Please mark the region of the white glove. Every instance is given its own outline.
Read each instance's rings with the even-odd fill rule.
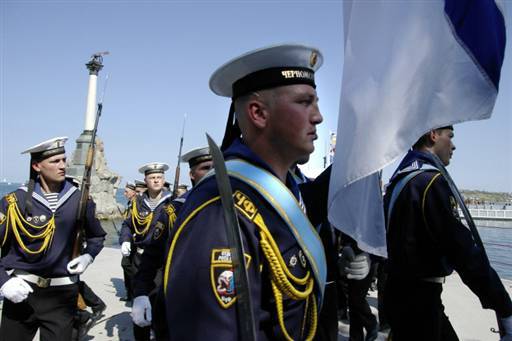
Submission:
[[[131,251],[131,243],[129,242],[123,242],[121,245],[121,252],[123,256],[128,257],[130,255]]]
[[[28,295],[34,291],[29,284],[22,279],[17,277],[12,277],[1,286],[0,290],[0,294],[10,301],[14,303],[19,303],[27,299]]]
[[[501,327],[503,328],[502,332],[505,332],[505,335],[499,340],[502,341],[511,341],[512,339],[512,315],[506,318],[500,318]]]
[[[350,246],[347,246],[342,249],[340,262],[339,263],[339,267],[342,274],[346,275],[347,279],[361,280],[365,278],[368,274],[370,270],[370,266],[371,262],[368,253],[364,252],[359,254],[356,257],[354,252]]]
[[[93,259],[91,255],[87,254],[84,254],[70,261],[67,265],[67,269],[70,274],[82,274],[91,263],[92,263]]]
[[[151,304],[148,296],[138,296],[133,300],[132,311],[131,315],[133,321],[137,326],[142,327],[146,327],[151,325],[152,317],[151,308]]]

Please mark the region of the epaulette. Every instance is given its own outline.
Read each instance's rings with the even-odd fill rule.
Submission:
[[[252,221],[254,221],[255,218],[258,212],[258,210],[254,204],[249,198],[249,197],[242,192],[238,190],[233,194],[235,207],[237,207],[246,217]]]
[[[68,175],[66,175],[66,180],[67,180],[72,183],[75,187],[79,188],[81,185],[81,181],[76,177]]]
[[[17,202],[17,198],[14,192],[12,193],[10,193],[5,196],[5,199],[9,205]]]

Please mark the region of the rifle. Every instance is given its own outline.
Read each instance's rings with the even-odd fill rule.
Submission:
[[[176,198],[178,195],[178,189],[180,173],[180,165],[181,161],[182,149],[184,137],[184,133],[186,118],[186,114],[184,114],[184,118],[183,123],[179,149],[177,164],[175,172],[175,176],[173,186],[172,199]]]
[[[103,91],[102,100],[97,104],[97,108],[94,127],[91,137],[86,160],[84,167],[84,174],[82,178],[81,191],[81,195],[76,218],[77,232],[73,248],[71,260],[79,256],[80,256],[84,238],[84,232],[86,209],[90,191],[92,170],[96,146],[95,143],[99,119],[101,115],[103,105],[102,103],[106,87],[106,83]]]

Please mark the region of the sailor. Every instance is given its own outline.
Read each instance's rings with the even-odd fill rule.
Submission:
[[[444,311],[444,307],[441,301],[441,294],[445,278],[455,270],[459,274],[463,281],[479,298],[483,308],[495,310],[508,336],[512,336],[512,302],[499,277],[489,263],[482,246],[477,245],[471,232],[460,220],[457,203],[447,181],[435,166],[433,156],[437,156],[444,165],[448,165],[455,149],[452,139],[454,135],[452,125],[429,131],[418,140],[402,161],[392,177],[386,191],[385,206],[388,229],[387,233],[388,251],[388,277],[384,296],[386,315],[389,320],[394,341],[407,340],[459,340]]]
[[[77,308],[78,276],[91,264],[102,248],[106,233],[95,216],[95,205],[91,199],[86,204],[85,233],[86,246],[82,255],[72,259],[72,251],[77,233],[77,212],[81,195],[76,182],[66,177],[66,159],[64,145],[68,137],[58,137],[42,142],[22,152],[31,154],[30,169],[30,179],[27,187],[22,187],[2,198],[0,209],[0,235],[2,254],[0,261],[0,294],[4,297],[0,330],[0,340],[32,340],[39,328],[41,340],[70,340],[72,336],[73,319]]]
[[[120,301],[128,302],[132,300],[132,296],[133,291],[132,286],[132,279],[135,273],[130,257],[123,255],[121,261],[121,266],[123,270],[123,274],[125,289],[126,294],[120,298]],[[126,219],[131,208],[132,200],[137,194],[135,182],[127,182],[123,194],[128,201],[122,218]]]
[[[188,185],[184,184],[180,184],[179,186],[178,184],[177,195],[176,193],[177,197],[183,196],[181,195],[185,194],[188,190]]]
[[[244,249],[249,282],[248,291],[252,300],[255,331],[257,340],[276,339],[298,340],[312,339],[316,332],[317,316],[325,282],[325,257],[320,239],[301,207],[298,187],[289,170],[296,162],[313,152],[317,126],[322,120],[315,88],[314,73],[322,64],[322,56],[317,49],[299,45],[279,45],[250,52],[229,62],[217,70],[210,79],[210,88],[218,95],[233,98],[222,148],[227,162]],[[233,340],[247,337],[238,326],[249,321],[237,321],[237,291],[234,282],[230,247],[226,235],[224,210],[222,206],[215,177],[207,175],[194,187],[181,210],[176,222],[167,259],[164,279],[168,326],[171,340],[189,340],[212,339]],[[251,318],[248,312],[241,318]]]
[[[130,203],[132,198],[137,194],[136,189],[135,183],[127,182],[125,186],[125,189],[123,194],[128,201],[128,203]]]
[[[134,293],[135,297],[132,309],[132,318],[135,324],[141,327],[146,327],[152,325],[157,340],[165,340],[168,338],[166,325],[165,312],[165,306],[163,300],[163,290],[161,280],[155,285],[155,278],[161,279],[161,273],[165,259],[165,254],[169,244],[168,238],[179,211],[186,199],[187,193],[174,199],[173,198],[166,211],[171,213],[161,215],[159,220],[163,225],[167,227],[162,235],[158,239],[154,239],[150,245],[146,246],[145,251],[141,258],[141,262],[139,270],[136,274],[134,280]],[[192,185],[196,183],[213,167],[212,157],[207,146],[191,150],[182,156],[181,162],[188,162],[189,166],[189,175]],[[156,296],[156,299],[150,299]]]
[[[144,181],[147,187],[146,191],[134,197],[132,200],[131,208],[125,221],[123,222],[119,239],[122,255],[130,259],[133,272],[135,275],[140,268],[141,259],[146,247],[150,245],[155,239],[159,239],[167,229],[159,220],[160,216],[168,211],[171,198],[171,192],[164,190],[165,178],[164,174],[169,168],[168,164],[157,162],[152,162],[140,167],[139,172],[144,174]],[[150,336],[150,328],[146,327],[142,328],[135,324],[133,324],[135,340],[149,340]],[[134,297],[133,292],[128,294],[129,297]],[[133,277],[128,280],[133,280]]]
[[[147,186],[145,181],[138,180],[134,180],[135,186],[135,190],[137,193],[138,194],[145,192],[147,190]]]

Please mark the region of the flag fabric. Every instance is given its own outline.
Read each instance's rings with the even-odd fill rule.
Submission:
[[[345,50],[336,150],[330,182],[328,205],[330,222],[357,241],[360,248],[373,254],[386,256],[385,226],[378,174],[381,169],[403,155],[421,135],[432,129],[465,121],[490,118],[497,94],[505,46],[505,23],[503,13],[503,4],[493,0],[367,1],[346,1],[343,7]]]

